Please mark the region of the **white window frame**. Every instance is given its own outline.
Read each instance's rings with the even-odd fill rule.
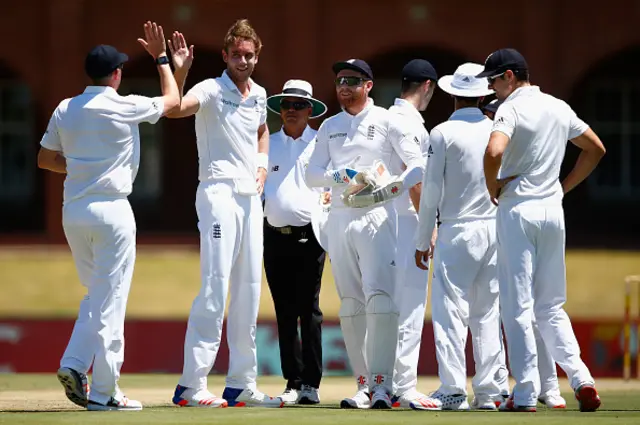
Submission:
[[[605,184],[598,182],[599,168],[594,171],[593,176],[587,180],[590,196],[594,199],[600,201],[628,201],[640,198],[640,186],[634,188],[632,181],[633,162],[631,146],[633,142],[633,136],[640,136],[640,123],[632,115],[630,109],[631,105],[630,100],[634,92],[640,92],[640,82],[636,80],[606,81],[591,82],[587,91],[588,99],[588,115],[585,119],[602,140],[606,149],[608,136],[620,135],[620,155],[619,162],[614,160],[614,163],[618,164],[617,170],[620,174],[620,185]],[[621,102],[621,115],[618,121],[597,121],[597,110],[603,106],[597,104],[597,93],[612,92],[617,93]]]
[[[19,173],[11,172],[11,181],[3,181],[0,172],[0,200],[21,203],[29,201],[33,197],[35,186],[35,161],[34,130],[34,116],[32,104],[31,91],[27,85],[12,79],[0,79],[0,96],[5,97],[5,91],[16,91],[18,97],[24,97],[19,102],[26,102],[18,120],[4,120],[3,104],[0,100],[0,168],[3,163],[3,144],[2,140],[5,135],[13,135],[22,139],[17,149],[22,150],[26,160],[23,171],[18,169]],[[28,161],[33,158],[33,165]]]
[[[140,143],[140,165],[130,198],[132,200],[143,200],[147,201],[159,199],[163,191],[163,145],[162,122],[155,123],[157,124],[142,123],[139,125]],[[124,95],[133,94],[141,95],[151,97],[161,96],[161,92],[158,83],[157,78],[126,78],[122,83],[119,92]]]

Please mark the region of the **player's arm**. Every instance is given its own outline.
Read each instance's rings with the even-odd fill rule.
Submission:
[[[394,149],[406,166],[406,170],[402,174],[399,179],[403,181],[403,186],[411,188],[420,183],[425,170],[426,161],[422,154],[421,148],[420,139],[417,135],[409,131],[405,131],[401,128],[402,122],[397,116],[390,119],[388,130],[388,137]]]
[[[503,181],[498,181],[498,177],[503,155],[515,131],[517,119],[517,115],[512,105],[503,103],[496,113],[491,133],[489,142],[486,149],[483,162],[486,185],[489,192],[492,203],[497,204],[501,188],[509,181],[513,180],[514,176],[508,178]]]
[[[350,181],[357,173],[354,169],[350,168],[336,169],[331,169],[329,166],[331,162],[331,158],[329,150],[329,141],[327,134],[326,126],[323,122],[318,131],[316,137],[316,142],[305,172],[305,181],[308,187],[331,187],[347,185]],[[357,158],[353,162],[357,162]]]
[[[565,178],[562,183],[563,191],[566,194],[587,178],[590,175],[606,152],[604,145],[594,131],[590,128],[574,114],[570,127],[570,141],[579,148],[581,152],[572,171]]]
[[[409,197],[416,211],[419,212],[420,205],[420,201],[422,189],[422,181],[409,189]],[[429,136],[426,130],[423,136],[423,140],[420,145],[423,158],[425,161],[425,171],[428,164],[428,151],[427,147],[429,144]],[[403,168],[406,170],[406,163]]]
[[[193,62],[194,56],[194,45],[188,46],[182,33],[175,31],[169,41],[169,48],[172,54],[173,63],[175,68],[174,77],[176,81],[181,101],[179,108],[177,108],[170,114],[166,116],[169,118],[181,118],[191,116],[197,113],[200,107],[200,98],[195,93],[188,93],[184,96],[184,87],[188,73]]]
[[[62,153],[62,148],[61,139],[58,126],[58,122],[60,114],[60,106],[58,106],[51,117],[46,130],[40,142],[41,147],[39,150],[37,157],[37,164],[39,168],[51,171],[57,173],[66,174],[66,160]]]
[[[269,160],[268,158],[269,146],[269,133],[267,125],[265,120],[258,129],[258,141],[257,166],[257,175],[256,182],[258,186],[258,192],[261,196],[264,189],[264,185],[266,180]]]
[[[427,164],[422,183],[423,190],[420,202],[418,227],[415,238],[416,248],[415,258],[417,267],[427,271],[428,268],[428,259],[432,255],[431,248],[431,242],[433,238],[439,204],[441,200],[444,182],[446,146],[444,138],[439,130],[434,129],[430,139],[431,157]]]

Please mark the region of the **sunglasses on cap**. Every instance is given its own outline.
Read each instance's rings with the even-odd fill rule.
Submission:
[[[281,109],[286,110],[293,109],[297,111],[303,110],[311,107],[311,104],[308,102],[303,100],[295,101],[285,100],[281,100],[280,105]]]
[[[347,85],[345,86],[353,87],[361,85],[363,82],[368,81],[364,78],[355,76],[342,76],[344,77],[339,77],[335,79],[335,85],[338,86]]]

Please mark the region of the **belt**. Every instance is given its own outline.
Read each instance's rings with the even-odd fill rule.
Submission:
[[[270,228],[281,234],[286,235],[295,235],[301,239],[305,239],[308,231],[313,231],[310,223],[306,225],[301,227],[297,226],[289,226],[277,227],[272,225],[268,222],[266,217],[264,221],[266,226]]]

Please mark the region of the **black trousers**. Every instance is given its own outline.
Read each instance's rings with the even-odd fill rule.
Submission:
[[[323,318],[319,305],[319,293],[326,254],[315,238],[311,225],[300,227],[290,227],[277,229],[269,225],[265,218],[264,231],[264,266],[267,279],[274,303],[277,321],[281,364],[283,376],[287,381],[287,387],[297,389],[303,384],[319,388],[322,375],[322,352],[321,329]],[[300,320],[301,341],[298,334],[298,319]]]

